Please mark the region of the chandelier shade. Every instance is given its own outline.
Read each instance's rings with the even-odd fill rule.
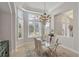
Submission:
[[[43,15],[40,15],[40,19],[39,17],[40,21],[47,21],[47,20],[51,19],[51,16],[46,13],[45,5],[46,5],[44,2],[44,11]]]
[[[46,14],[45,12],[44,14],[40,16],[40,21],[45,21],[52,18],[51,17],[51,16]]]

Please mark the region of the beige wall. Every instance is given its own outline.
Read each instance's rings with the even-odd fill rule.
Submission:
[[[0,36],[0,40],[9,40],[9,48],[11,52],[11,22],[10,24],[11,21],[10,14],[5,13],[1,12],[0,15],[1,15],[0,20],[0,33],[1,31]]]
[[[15,41],[14,43],[15,39],[15,35],[14,37],[15,33],[15,22],[14,24],[15,17],[13,16],[15,16],[13,11],[13,15],[12,17],[10,7],[8,3],[8,2],[3,3],[5,2],[0,2],[3,6],[0,6],[0,40],[9,40],[9,44],[10,54],[14,48],[15,44],[14,45]],[[14,6],[13,2],[11,6]],[[13,7],[12,7],[13,9],[15,8]],[[5,8],[4,9],[4,7],[5,7]],[[3,9],[5,10],[2,10]],[[6,12],[6,10],[7,10],[7,11]]]

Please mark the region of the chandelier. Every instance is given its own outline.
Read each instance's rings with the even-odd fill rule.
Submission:
[[[45,21],[51,19],[51,16],[46,13],[46,5],[44,1],[44,11],[43,15],[40,15],[40,21]]]

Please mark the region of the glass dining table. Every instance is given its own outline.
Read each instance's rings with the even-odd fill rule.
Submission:
[[[55,44],[53,44],[48,41],[42,41],[42,46],[44,50],[45,48],[45,52],[44,53],[48,54],[46,55],[52,57],[53,55],[54,57],[57,56],[56,49],[54,48],[57,48],[53,45]]]

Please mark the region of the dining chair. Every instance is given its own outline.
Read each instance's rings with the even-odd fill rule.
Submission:
[[[43,48],[41,40],[39,40],[36,38],[34,38],[35,44],[35,49],[36,53],[40,56],[43,56],[44,49]]]

